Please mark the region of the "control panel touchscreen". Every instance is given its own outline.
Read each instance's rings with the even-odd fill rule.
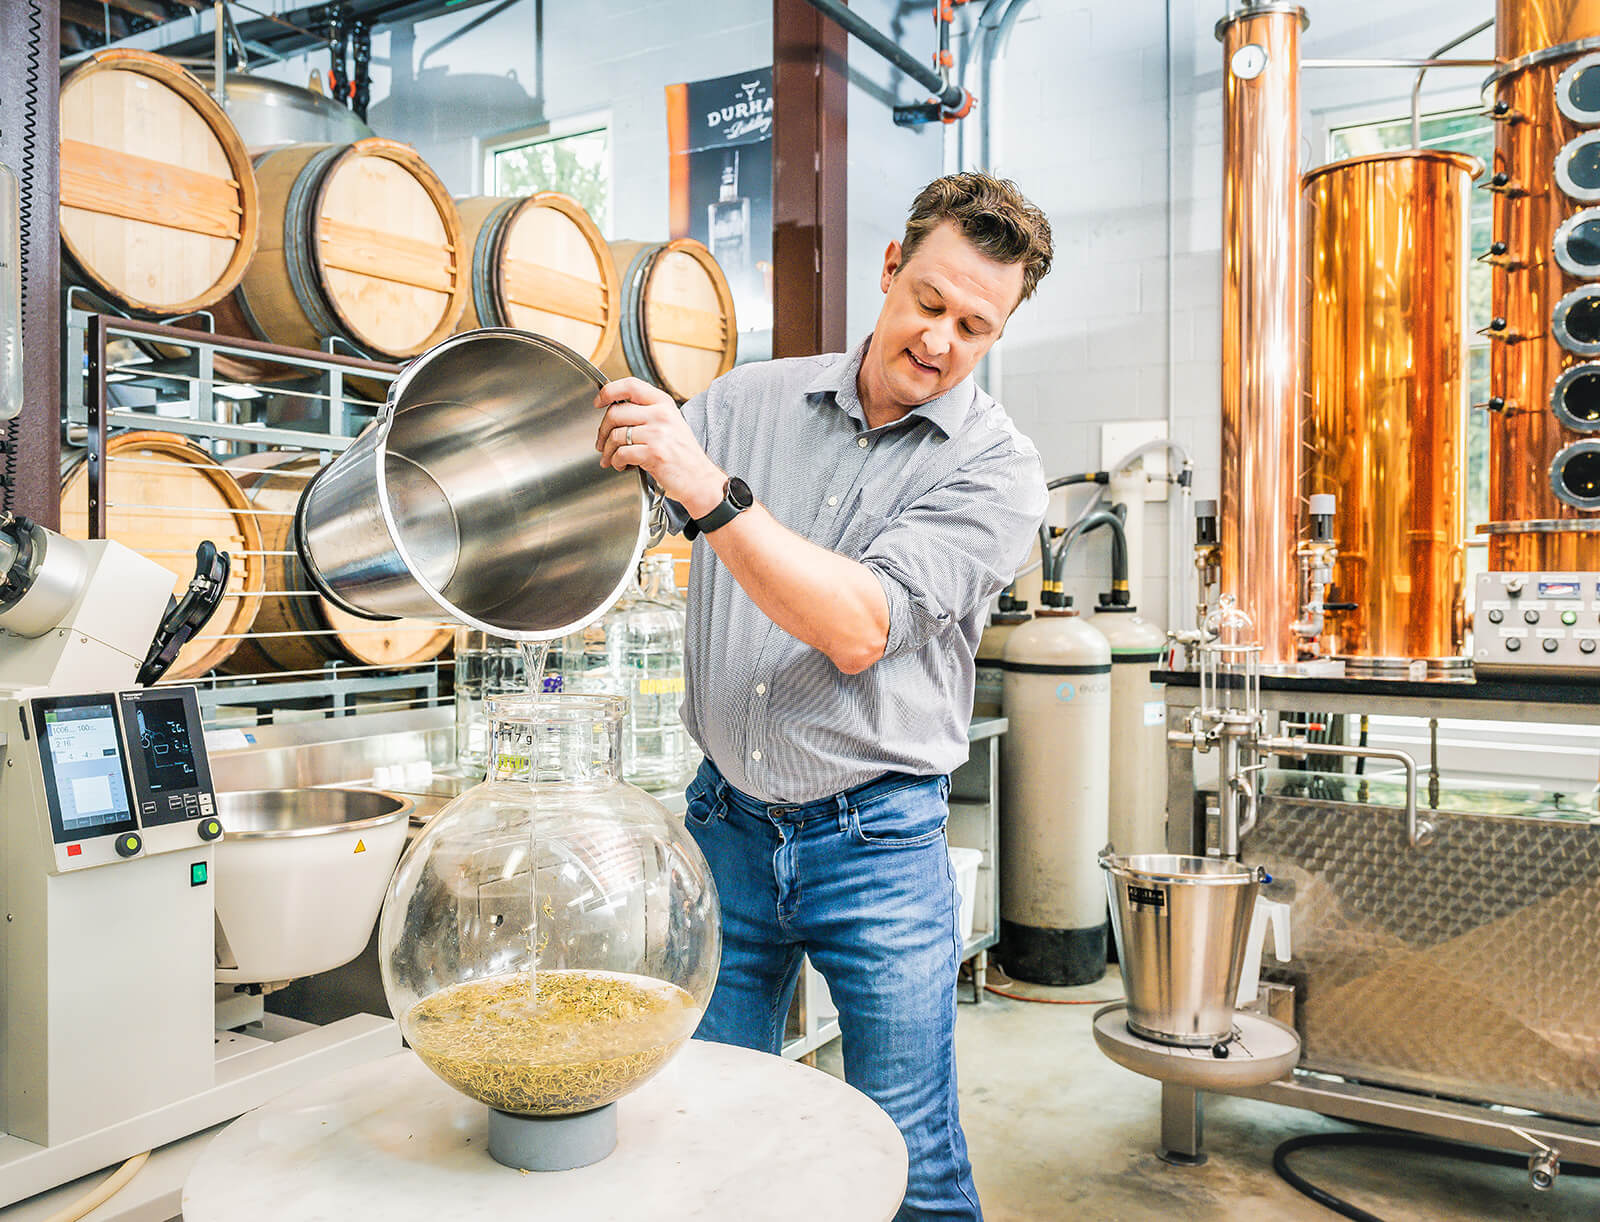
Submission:
[[[197,698],[193,687],[169,687],[119,692],[121,718],[128,748],[130,779],[142,826],[149,828],[195,820],[213,820],[215,809]]]
[[[35,701],[33,708],[54,842],[60,844],[131,831],[136,826],[111,694],[78,697],[48,698]]]

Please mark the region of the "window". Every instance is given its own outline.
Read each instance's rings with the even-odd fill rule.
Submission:
[[[526,133],[487,149],[485,176],[487,191],[496,196],[520,196],[543,190],[557,191],[573,197],[604,232],[609,232],[609,209],[611,188],[609,130],[607,126],[586,126],[556,134],[546,131],[530,138]]]
[[[1470,411],[1467,428],[1467,490],[1468,590],[1476,573],[1486,569],[1486,551],[1475,528],[1488,520],[1488,423],[1485,411]],[[1463,152],[1478,158],[1491,173],[1494,149],[1494,127],[1479,110],[1470,110],[1424,116],[1420,124],[1421,147]],[[1484,404],[1489,398],[1489,340],[1477,332],[1491,318],[1491,271],[1489,265],[1475,260],[1468,269],[1469,317],[1469,403]],[[1410,117],[1331,130],[1329,155],[1334,160],[1411,147]],[[1472,191],[1469,217],[1471,250],[1485,252],[1491,243],[1493,196],[1489,191]]]

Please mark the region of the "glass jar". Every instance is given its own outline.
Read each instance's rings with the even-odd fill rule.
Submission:
[[[654,1075],[692,1035],[714,986],[720,955],[720,912],[708,865],[684,826],[653,798],[618,777],[625,702],[617,697],[569,694],[489,700],[489,778],[450,803],[432,820],[402,858],[388,892],[379,925],[379,958],[386,997],[408,1043],[437,1076],[491,1110],[491,1152],[514,1165],[530,1165],[495,1148],[496,1135],[516,1117],[578,1116],[604,1109]]]
[[[456,761],[459,768],[468,773],[483,775],[488,764],[488,721],[484,708],[485,702],[498,696],[527,695],[528,686],[524,653],[517,642],[472,629],[458,627],[455,632],[453,677],[456,733]],[[546,674],[541,683],[541,691],[561,691],[560,679]]]
[[[628,698],[629,712],[623,728],[623,776],[632,783],[655,789],[684,784],[691,766],[690,741],[678,712],[684,694],[685,603],[677,596],[669,556],[646,557],[628,590],[602,619],[562,641],[553,664],[561,673],[563,691],[614,694]],[[662,596],[670,587],[672,602]]]

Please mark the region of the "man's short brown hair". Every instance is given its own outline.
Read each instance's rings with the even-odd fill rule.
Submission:
[[[1024,265],[1023,285],[1018,304],[1028,299],[1051,266],[1053,253],[1051,229],[1044,212],[1024,198],[1015,183],[978,172],[961,172],[936,179],[921,190],[912,204],[902,243],[902,267],[929,234],[946,220],[955,224],[960,234],[982,254],[1000,263]]]

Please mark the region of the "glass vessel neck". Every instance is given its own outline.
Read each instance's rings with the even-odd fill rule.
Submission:
[[[616,781],[620,776],[622,723],[628,706],[624,698],[601,695],[545,695],[500,698],[488,701],[489,743],[489,780],[526,782],[535,786]]]

